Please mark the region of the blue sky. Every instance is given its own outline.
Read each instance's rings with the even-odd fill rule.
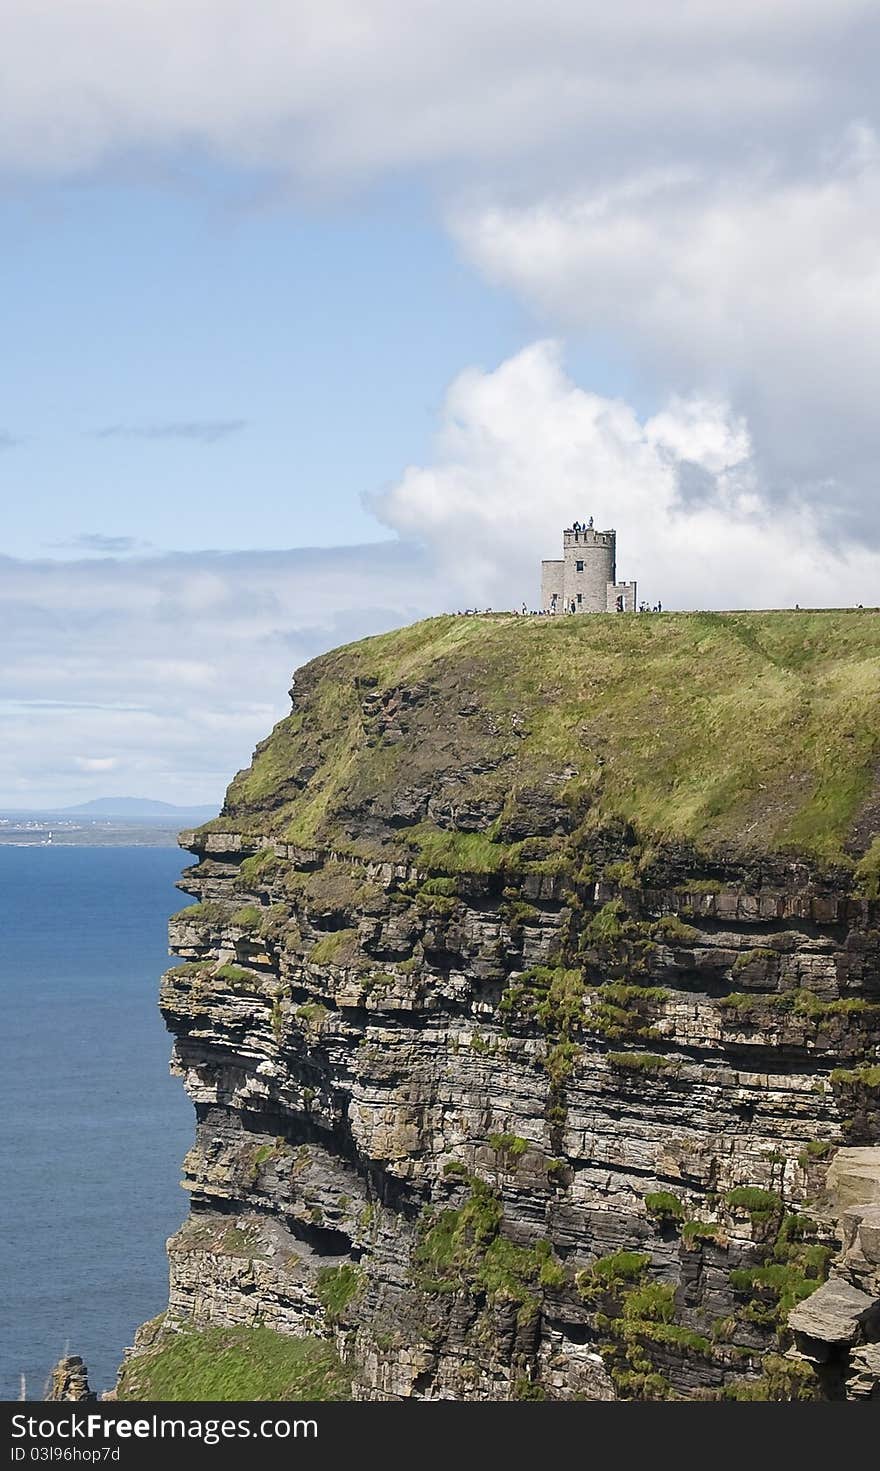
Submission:
[[[372,540],[386,534],[362,505],[362,495],[396,478],[407,463],[425,457],[444,388],[463,363],[492,363],[531,338],[528,313],[462,263],[415,186],[384,191],[355,204],[297,206],[276,194],[264,200],[241,174],[216,167],[129,182],[108,179],[27,187],[2,200],[0,268],[4,285],[4,431],[18,440],[0,463],[6,494],[5,550],[18,556],[63,555],[81,533],[100,533],[171,549],[281,547]]]
[[[491,286],[463,257],[416,180],[343,201],[297,201],[282,189],[232,169],[178,158],[161,170],[117,169],[95,179],[22,185],[0,198],[0,274],[3,280],[5,360],[2,430],[14,441],[0,463],[6,507],[5,550],[15,556],[66,556],[81,535],[125,538],[160,549],[288,547],[370,541],[386,535],[362,501],[428,455],[445,388],[465,364],[493,365],[536,337],[535,314],[510,293]],[[573,358],[598,391],[616,393],[630,385],[609,344],[592,345],[589,334],[576,333]]]
[[[352,202],[300,202],[242,172],[175,159],[160,171],[116,169],[100,178],[21,185],[0,198],[0,267],[4,300],[3,430],[15,442],[0,465],[7,510],[3,549],[14,556],[67,556],[80,535],[122,537],[160,549],[316,546],[374,540],[387,534],[361,502],[428,454],[446,384],[466,365],[493,366],[540,333],[535,314],[510,293],[491,286],[461,255],[417,181],[374,190]],[[575,362],[601,392],[631,387],[610,346],[578,331],[572,349]]]
[[[87,0],[9,0],[0,19],[0,494],[4,511],[0,578],[0,805],[47,805],[113,793],[212,803],[286,702],[292,667],[336,642],[451,607],[535,604],[539,557],[555,554],[560,526],[580,511],[619,528],[620,570],[667,607],[880,603],[877,382],[880,371],[880,148],[872,56],[880,36],[872,0],[741,0],[734,11],[705,0],[669,12],[648,0],[545,0],[444,0],[214,0],[128,0],[111,8]]]

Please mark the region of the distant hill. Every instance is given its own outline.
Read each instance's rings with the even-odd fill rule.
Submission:
[[[203,820],[215,816],[217,809],[213,806],[203,806],[184,807],[157,800],[138,798],[96,798],[61,810],[66,814],[86,815],[121,818],[166,818],[175,820],[185,818],[198,818]]]

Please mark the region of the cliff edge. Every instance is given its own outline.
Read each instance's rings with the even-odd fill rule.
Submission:
[[[197,857],[180,886],[199,901],[173,918],[170,939],[179,962],[163,977],[160,1002],[198,1125],[184,1168],[192,1213],[171,1242],[168,1313],[141,1331],[121,1370],[117,1394],[134,1398],[867,1399],[880,1391],[880,614],[856,611],[603,618],[442,617],[335,651],[297,672],[291,710],[232,783],[220,818],[181,838]]]

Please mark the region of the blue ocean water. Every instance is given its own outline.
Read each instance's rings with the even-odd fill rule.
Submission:
[[[176,848],[0,847],[0,1398],[18,1398],[20,1373],[26,1374],[28,1398],[40,1398],[48,1371],[67,1346],[86,1360],[93,1389],[110,1388],[123,1350],[139,1323],[163,1310],[167,1288],[164,1242],[186,1215],[186,1200],[179,1186],[181,1160],[192,1139],[193,1115],[179,1081],[167,1075],[171,1042],[157,1009],[157,980],[167,961],[166,918],[185,901],[173,885],[185,861]]]

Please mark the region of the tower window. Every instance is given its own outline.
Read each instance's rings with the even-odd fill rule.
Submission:
[[[584,571],[584,564],[583,560],[576,560],[576,571],[580,573]]]
[[[577,597],[577,602],[579,605],[582,604],[582,594],[578,592]]]

